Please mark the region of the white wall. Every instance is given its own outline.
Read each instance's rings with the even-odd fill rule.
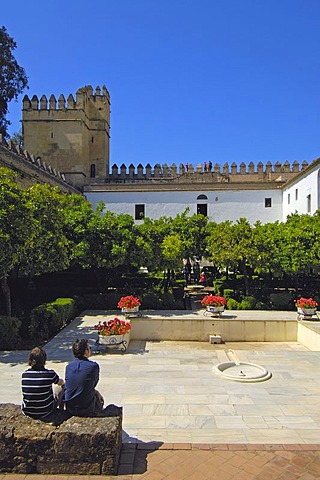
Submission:
[[[197,203],[207,203],[209,220],[219,222],[227,220],[235,221],[242,217],[247,218],[252,224],[259,220],[263,223],[272,222],[282,219],[282,190],[250,190],[216,191],[206,192],[202,191],[148,192],[85,192],[86,198],[95,208],[100,200],[106,204],[106,209],[117,214],[126,213],[134,216],[135,208],[135,204],[145,204],[145,216],[154,219],[158,218],[162,216],[173,217],[182,212],[188,207],[190,208],[190,215],[197,213]],[[265,198],[272,198],[272,207],[265,207]],[[197,200],[197,197],[201,194],[207,195],[208,201]]]
[[[287,187],[283,187],[283,221],[286,221],[287,216],[293,213],[303,214],[310,213],[312,216],[320,207],[319,203],[320,167],[318,163],[314,168],[309,171],[302,177],[293,182]],[[307,196],[311,194],[311,211],[307,212]],[[290,195],[290,203],[288,203],[288,195]],[[296,196],[296,190],[297,192],[297,199]]]

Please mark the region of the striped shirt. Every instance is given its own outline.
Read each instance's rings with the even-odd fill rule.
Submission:
[[[23,400],[21,409],[22,408],[23,413],[34,418],[41,418],[51,413],[55,407],[55,403],[53,395],[52,384],[57,384],[59,380],[59,377],[55,371],[46,369],[40,370],[35,370],[31,368],[22,373],[22,383],[21,381]]]

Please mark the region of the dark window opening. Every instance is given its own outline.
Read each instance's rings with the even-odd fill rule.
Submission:
[[[135,220],[140,220],[144,218],[145,216],[145,205],[143,204],[136,204],[135,207]]]
[[[202,215],[207,216],[207,204],[197,204],[197,214],[201,214]]]
[[[52,139],[53,137],[54,139],[54,133],[52,131],[50,135]]]
[[[290,192],[288,195],[288,204],[290,204]]]
[[[265,207],[267,208],[272,206],[272,203],[271,198],[265,198]]]
[[[198,200],[207,200],[208,199],[206,195],[202,194],[198,196],[197,199]]]
[[[91,143],[94,143],[94,137],[91,137]]]
[[[295,192],[295,200],[298,200],[298,189],[296,189]]]
[[[311,213],[311,194],[310,194],[308,195],[307,196],[307,213]]]
[[[95,164],[92,164],[90,167],[90,176],[91,178],[95,178],[96,174],[96,168]]]

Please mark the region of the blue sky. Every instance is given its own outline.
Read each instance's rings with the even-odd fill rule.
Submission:
[[[24,67],[29,79],[28,95],[68,95],[84,85],[107,85],[111,98],[111,163],[134,165],[183,163],[196,164],[211,160],[214,164],[259,162],[310,161],[320,156],[320,43],[319,38],[320,0],[90,0],[14,0],[1,5],[1,22],[18,44],[14,54],[20,65]],[[22,95],[18,103],[10,102],[11,133],[20,129]]]

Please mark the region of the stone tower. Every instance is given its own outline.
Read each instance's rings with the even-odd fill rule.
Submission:
[[[54,95],[50,95],[49,102],[44,94],[40,99],[35,95],[30,99],[26,94],[23,100],[23,126],[24,148],[32,152],[32,154],[61,172],[72,185],[81,187],[99,179],[105,180],[109,173],[110,106],[110,96],[105,86],[102,87],[102,94],[100,87],[96,87],[95,94],[91,86],[86,86],[79,89],[76,93],[76,101],[71,93],[66,100],[64,96],[60,95],[57,101]]]

